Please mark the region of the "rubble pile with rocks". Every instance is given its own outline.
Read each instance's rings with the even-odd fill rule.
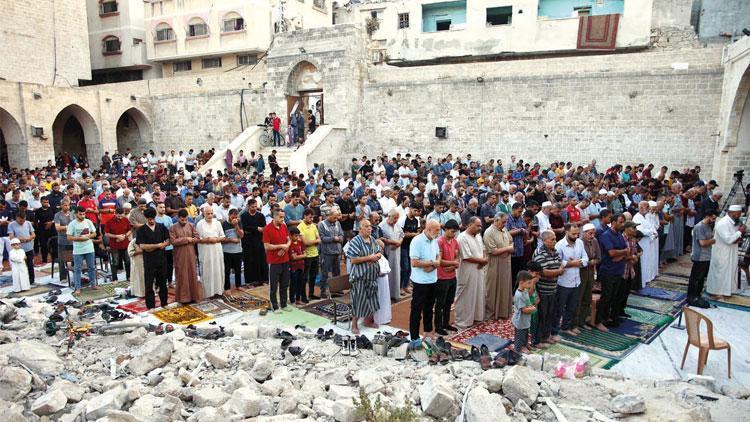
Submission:
[[[274,326],[255,314],[243,314],[225,327],[223,336],[194,336],[182,327],[160,335],[141,327],[82,335],[70,348],[63,329],[53,336],[45,335],[44,325],[54,306],[29,300],[28,307],[15,309],[7,300],[0,304],[3,323],[0,327],[0,422],[48,420],[73,421],[229,421],[241,420],[280,421],[307,419],[322,421],[354,422],[364,419],[357,404],[362,390],[370,402],[387,409],[412,409],[416,419],[483,421],[606,421],[619,419],[661,421],[745,420],[750,413],[750,391],[739,387],[717,389],[711,377],[697,377],[689,381],[640,381],[625,379],[614,371],[591,368],[583,378],[573,380],[554,378],[554,366],[566,357],[529,355],[518,365],[483,371],[475,361],[457,361],[439,365],[380,356],[368,349],[346,357],[332,340],[322,341],[310,329]],[[290,343],[278,338],[279,328],[289,330],[299,353],[289,353]],[[220,329],[218,325],[198,328],[203,334]],[[71,310],[71,320],[76,320],[75,310]]]

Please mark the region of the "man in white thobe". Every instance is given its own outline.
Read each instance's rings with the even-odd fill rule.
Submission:
[[[642,287],[644,287],[658,275],[659,245],[658,235],[659,227],[658,220],[656,220],[654,214],[649,213],[650,203],[642,200],[639,204],[639,212],[633,217],[632,221],[638,225],[637,229],[644,235],[639,242],[639,246],[643,249],[643,254],[640,261],[641,269],[641,277]]]
[[[731,205],[729,209],[727,215],[717,221],[714,230],[714,238],[716,242],[713,246],[706,288],[707,293],[714,298],[718,296],[730,297],[737,283],[738,271],[738,246],[746,229],[745,225],[740,225],[739,218],[742,213],[742,205]]]

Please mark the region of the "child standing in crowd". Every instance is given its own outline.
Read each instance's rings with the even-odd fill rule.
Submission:
[[[528,271],[520,271],[518,275],[518,287],[514,296],[514,313],[512,317],[512,323],[515,329],[514,346],[514,350],[519,353],[529,353],[529,349],[526,346],[528,342],[529,332],[531,325],[531,315],[536,312],[536,308],[529,296],[529,292],[533,285],[533,277]]]
[[[26,261],[27,254],[21,247],[21,241],[17,238],[10,239],[10,244],[12,248],[9,254],[9,259],[11,264],[13,288],[13,292],[26,291],[30,289],[30,283]]]
[[[305,257],[303,250],[303,245],[298,227],[291,227],[289,230],[291,241],[289,251],[291,259],[290,262],[290,276],[291,280],[290,284],[289,303],[294,304],[299,306],[303,305],[302,299],[303,293],[305,287],[303,277]]]
[[[527,272],[532,275],[531,285],[528,291],[530,303],[536,307],[540,301],[536,289],[536,284],[540,277],[542,270],[541,266],[538,262],[532,261],[527,264]],[[537,337],[538,317],[536,308],[531,314],[530,330],[531,344],[531,349],[542,348],[546,348],[543,346],[539,346],[538,335]]]

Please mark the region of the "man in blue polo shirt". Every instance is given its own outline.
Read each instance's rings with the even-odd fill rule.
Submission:
[[[623,276],[625,269],[626,259],[631,252],[622,233],[624,229],[625,219],[623,214],[613,217],[610,229],[603,232],[599,237],[600,248],[602,253],[602,260],[598,272],[602,290],[601,297],[598,303],[596,319],[596,328],[602,331],[609,331],[605,326],[611,326],[615,327],[619,325],[619,318],[614,311],[617,299],[621,294],[621,290],[629,288],[624,283]]]
[[[424,329],[425,333],[433,331],[433,312],[437,279],[437,269],[440,264],[439,246],[437,240],[440,230],[440,223],[435,220],[427,220],[423,233],[413,238],[410,245],[410,257],[412,270],[410,278],[413,284],[409,328],[412,341],[420,340],[420,319],[424,318]]]

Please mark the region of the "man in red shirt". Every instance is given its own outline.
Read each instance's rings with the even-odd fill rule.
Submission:
[[[458,222],[452,219],[446,222],[444,233],[438,240],[438,244],[440,252],[440,265],[437,269],[438,280],[437,280],[434,317],[435,332],[440,335],[447,335],[449,331],[458,331],[455,327],[450,324],[451,310],[456,292],[457,282],[456,273],[459,263],[458,256],[459,246],[456,238],[459,228]]]
[[[566,208],[568,218],[568,222],[578,224],[581,220],[581,216],[580,209],[576,206],[578,202],[576,195],[569,198],[569,202]]]
[[[98,216],[99,212],[97,203],[92,197],[92,189],[86,189],[83,193],[82,198],[78,202],[78,206],[83,208],[86,210],[85,214],[87,219],[91,220],[96,227],[98,224]]]
[[[285,311],[292,311],[287,306],[287,295],[290,281],[289,250],[291,243],[286,224],[284,222],[285,212],[279,208],[273,211],[273,220],[264,228],[262,237],[265,251],[266,251],[266,260],[269,265],[270,295],[270,299],[272,306],[272,311],[279,310],[279,304],[277,301],[277,289],[279,292],[281,309]]]
[[[115,210],[114,216],[104,224],[104,235],[109,241],[109,247],[113,262],[112,263],[113,279],[117,280],[116,274],[121,265],[124,264],[126,275],[126,279],[130,281],[130,259],[127,250],[130,240],[131,226],[127,218],[125,217],[123,209],[118,207]]]
[[[283,146],[283,144],[280,132],[281,119],[275,114],[277,113],[272,113],[272,117],[273,139],[273,146]]]
[[[100,221],[101,225],[105,225],[114,217],[117,206],[117,202],[113,192],[109,188],[103,192],[103,197],[99,201],[99,213]]]

